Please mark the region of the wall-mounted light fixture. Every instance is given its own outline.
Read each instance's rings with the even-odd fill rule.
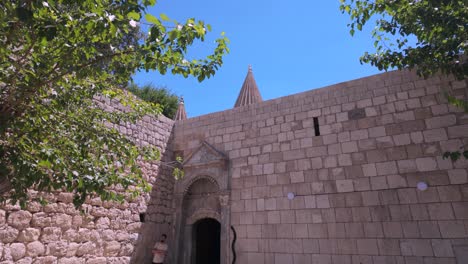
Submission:
[[[417,189],[421,191],[423,191],[427,190],[428,186],[426,182],[418,182],[417,185]]]

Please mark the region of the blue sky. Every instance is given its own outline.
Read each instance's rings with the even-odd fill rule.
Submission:
[[[339,0],[314,1],[308,0],[291,0],[287,1],[271,0],[238,0],[234,1],[212,0],[159,0],[157,5],[148,11],[155,16],[164,13],[171,18],[182,22],[191,17],[204,21],[213,27],[205,42],[197,43],[193,48],[188,59],[193,59],[206,55],[209,50],[215,47],[214,40],[224,31],[230,40],[230,53],[225,57],[223,65],[216,75],[200,83],[194,78],[170,75],[162,76],[155,72],[139,72],[134,77],[135,82],[141,85],[149,83],[159,86],[165,86],[178,95],[184,96],[188,116],[192,117],[232,108],[234,104],[248,70],[248,65],[251,64],[256,81],[264,100],[272,99],[379,73],[375,67],[359,64],[359,57],[366,51],[373,51],[373,42],[369,32],[357,32],[354,37],[350,37],[347,25],[350,19],[339,11]]]

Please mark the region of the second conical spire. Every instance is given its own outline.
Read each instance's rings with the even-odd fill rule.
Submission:
[[[184,101],[183,97],[181,97],[179,101],[178,107],[175,115],[174,118],[175,121],[179,120],[183,120],[187,119],[187,116],[185,108]]]
[[[252,70],[252,68],[249,64],[248,72],[241,89],[235,104],[234,107],[238,107],[247,105],[252,104],[258,103],[263,101],[257,85],[254,78]]]

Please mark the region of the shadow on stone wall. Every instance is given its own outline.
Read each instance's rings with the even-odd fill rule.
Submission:
[[[152,255],[151,251],[154,245],[160,238],[162,234],[166,234],[168,238],[167,242],[170,246],[173,235],[172,229],[173,224],[172,213],[174,209],[172,201],[175,181],[172,168],[167,166],[162,166],[159,161],[157,164],[153,164],[151,168],[157,170],[148,172],[153,178],[152,189],[149,200],[147,204],[147,209],[144,215],[145,219],[141,226],[139,234],[130,263],[133,264],[148,264],[152,263]],[[172,161],[173,154],[171,148],[173,137],[172,132],[165,150],[161,155],[161,162],[167,163]],[[166,258],[165,264],[172,263],[170,259]]]

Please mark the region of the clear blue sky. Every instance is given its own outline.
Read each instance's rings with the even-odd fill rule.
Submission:
[[[272,99],[313,89],[378,73],[377,68],[359,64],[359,57],[366,51],[373,51],[373,43],[369,32],[357,32],[354,37],[350,37],[347,25],[350,18],[339,11],[339,0],[314,1],[308,0],[250,0],[237,0],[233,1],[217,0],[159,0],[157,5],[149,10],[154,15],[164,13],[173,19],[183,22],[188,18],[194,17],[211,25],[213,29],[207,41],[196,44],[188,59],[192,59],[206,55],[208,50],[215,47],[214,40],[224,31],[230,40],[230,53],[225,57],[223,65],[215,76],[200,83],[194,78],[186,78],[169,74],[162,76],[155,72],[139,72],[134,77],[135,82],[141,85],[148,83],[165,86],[178,95],[184,96],[188,116],[192,117],[232,108],[234,104],[248,70],[248,65],[251,64],[256,81],[264,100]]]

